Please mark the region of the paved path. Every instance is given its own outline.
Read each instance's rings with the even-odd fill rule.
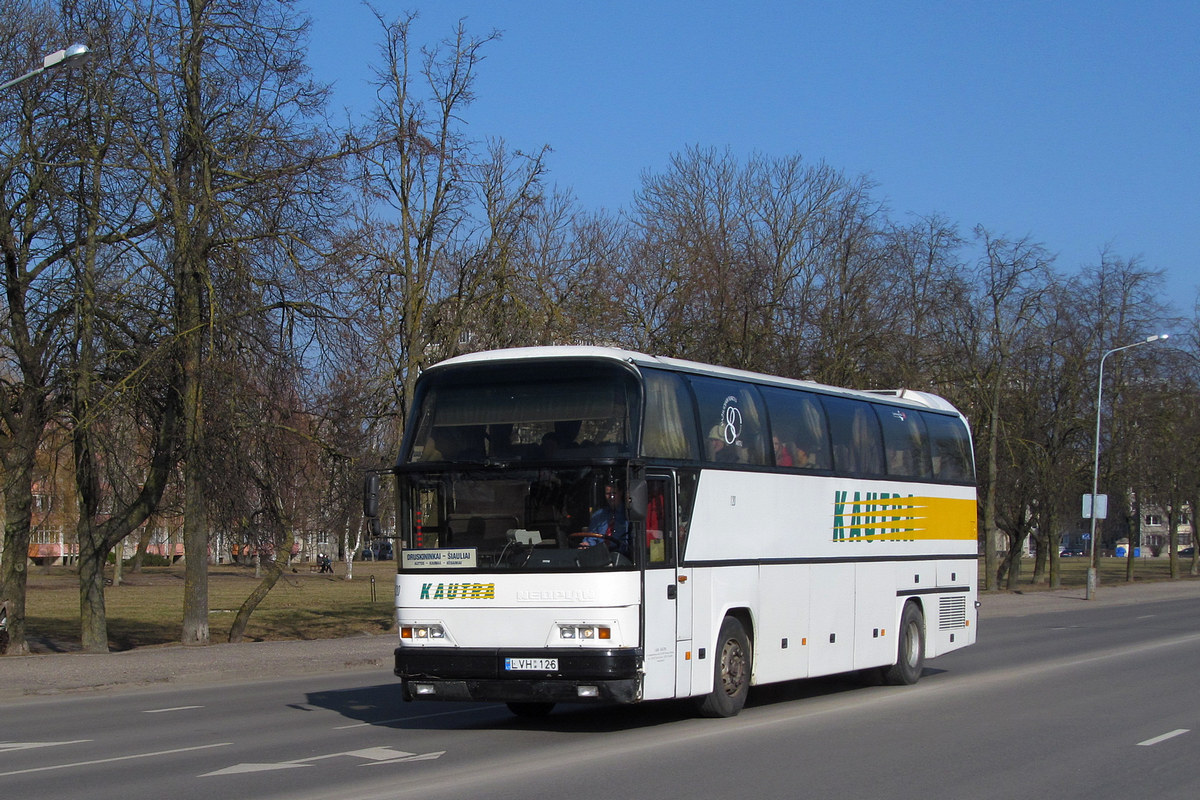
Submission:
[[[208,647],[160,646],[108,654],[77,653],[0,657],[0,702],[14,698],[223,682],[247,682],[272,678],[353,670],[379,669],[381,682],[390,680],[395,633],[330,640],[263,642],[212,645]],[[982,619],[1051,613],[1085,603],[1083,588],[1056,591],[1002,592],[981,594],[980,614]],[[1162,600],[1200,598],[1200,579],[1102,586],[1091,603],[1099,607]]]
[[[61,654],[0,657],[0,702],[10,698],[175,685],[265,680],[270,678],[377,668],[384,682],[390,678],[393,651],[397,642],[394,634],[326,640],[251,642],[236,644],[215,644],[207,647],[157,646],[107,654],[68,653]]]

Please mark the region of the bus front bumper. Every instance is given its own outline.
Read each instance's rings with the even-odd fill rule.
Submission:
[[[579,702],[632,703],[641,700],[641,649],[571,649],[537,650],[434,648],[399,648],[395,650],[395,674],[401,678],[404,700],[459,700],[494,702]]]

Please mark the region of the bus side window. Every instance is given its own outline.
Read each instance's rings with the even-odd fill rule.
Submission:
[[[900,477],[931,478],[930,452],[925,423],[918,411],[887,406],[877,405],[875,409],[882,427],[888,474]]]
[[[696,438],[696,420],[690,396],[681,376],[675,373],[646,369],[644,373],[646,391],[645,418],[642,445],[642,455],[649,457],[679,460],[698,460],[700,455]]]
[[[783,390],[771,387],[761,387],[771,424],[776,454],[776,466],[796,469],[829,470],[832,466],[825,414],[816,396],[803,391]]]
[[[879,422],[871,405],[862,401],[843,397],[823,396],[822,401],[828,416],[833,447],[835,471],[849,475],[877,476],[884,474],[884,452]]]
[[[766,440],[764,418],[761,410],[762,402],[754,385],[714,378],[691,376],[690,381],[696,396],[702,430],[707,438],[706,460],[718,463],[762,466],[772,463],[769,444]]]
[[[939,480],[954,482],[965,482],[973,479],[972,461],[969,438],[965,427],[956,418],[944,415],[921,412],[928,430],[932,456],[932,465],[934,477]]]

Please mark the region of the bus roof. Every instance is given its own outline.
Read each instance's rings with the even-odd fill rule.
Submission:
[[[762,385],[772,385],[791,388],[804,388],[826,393],[918,407],[962,415],[950,402],[935,394],[909,389],[869,390],[855,390],[823,384],[807,380],[794,379],[663,356],[655,356],[614,347],[564,345],[510,348],[476,352],[450,358],[432,366],[426,371],[461,365],[546,359],[598,359],[701,375],[742,380]]]

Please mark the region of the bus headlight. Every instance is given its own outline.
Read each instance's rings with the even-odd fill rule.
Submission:
[[[603,625],[575,624],[558,624],[559,638],[563,640],[589,641],[594,640],[610,640],[612,636],[610,627]]]
[[[400,639],[417,640],[444,639],[446,635],[444,627],[440,624],[426,624],[422,625],[404,625],[400,627]]]

